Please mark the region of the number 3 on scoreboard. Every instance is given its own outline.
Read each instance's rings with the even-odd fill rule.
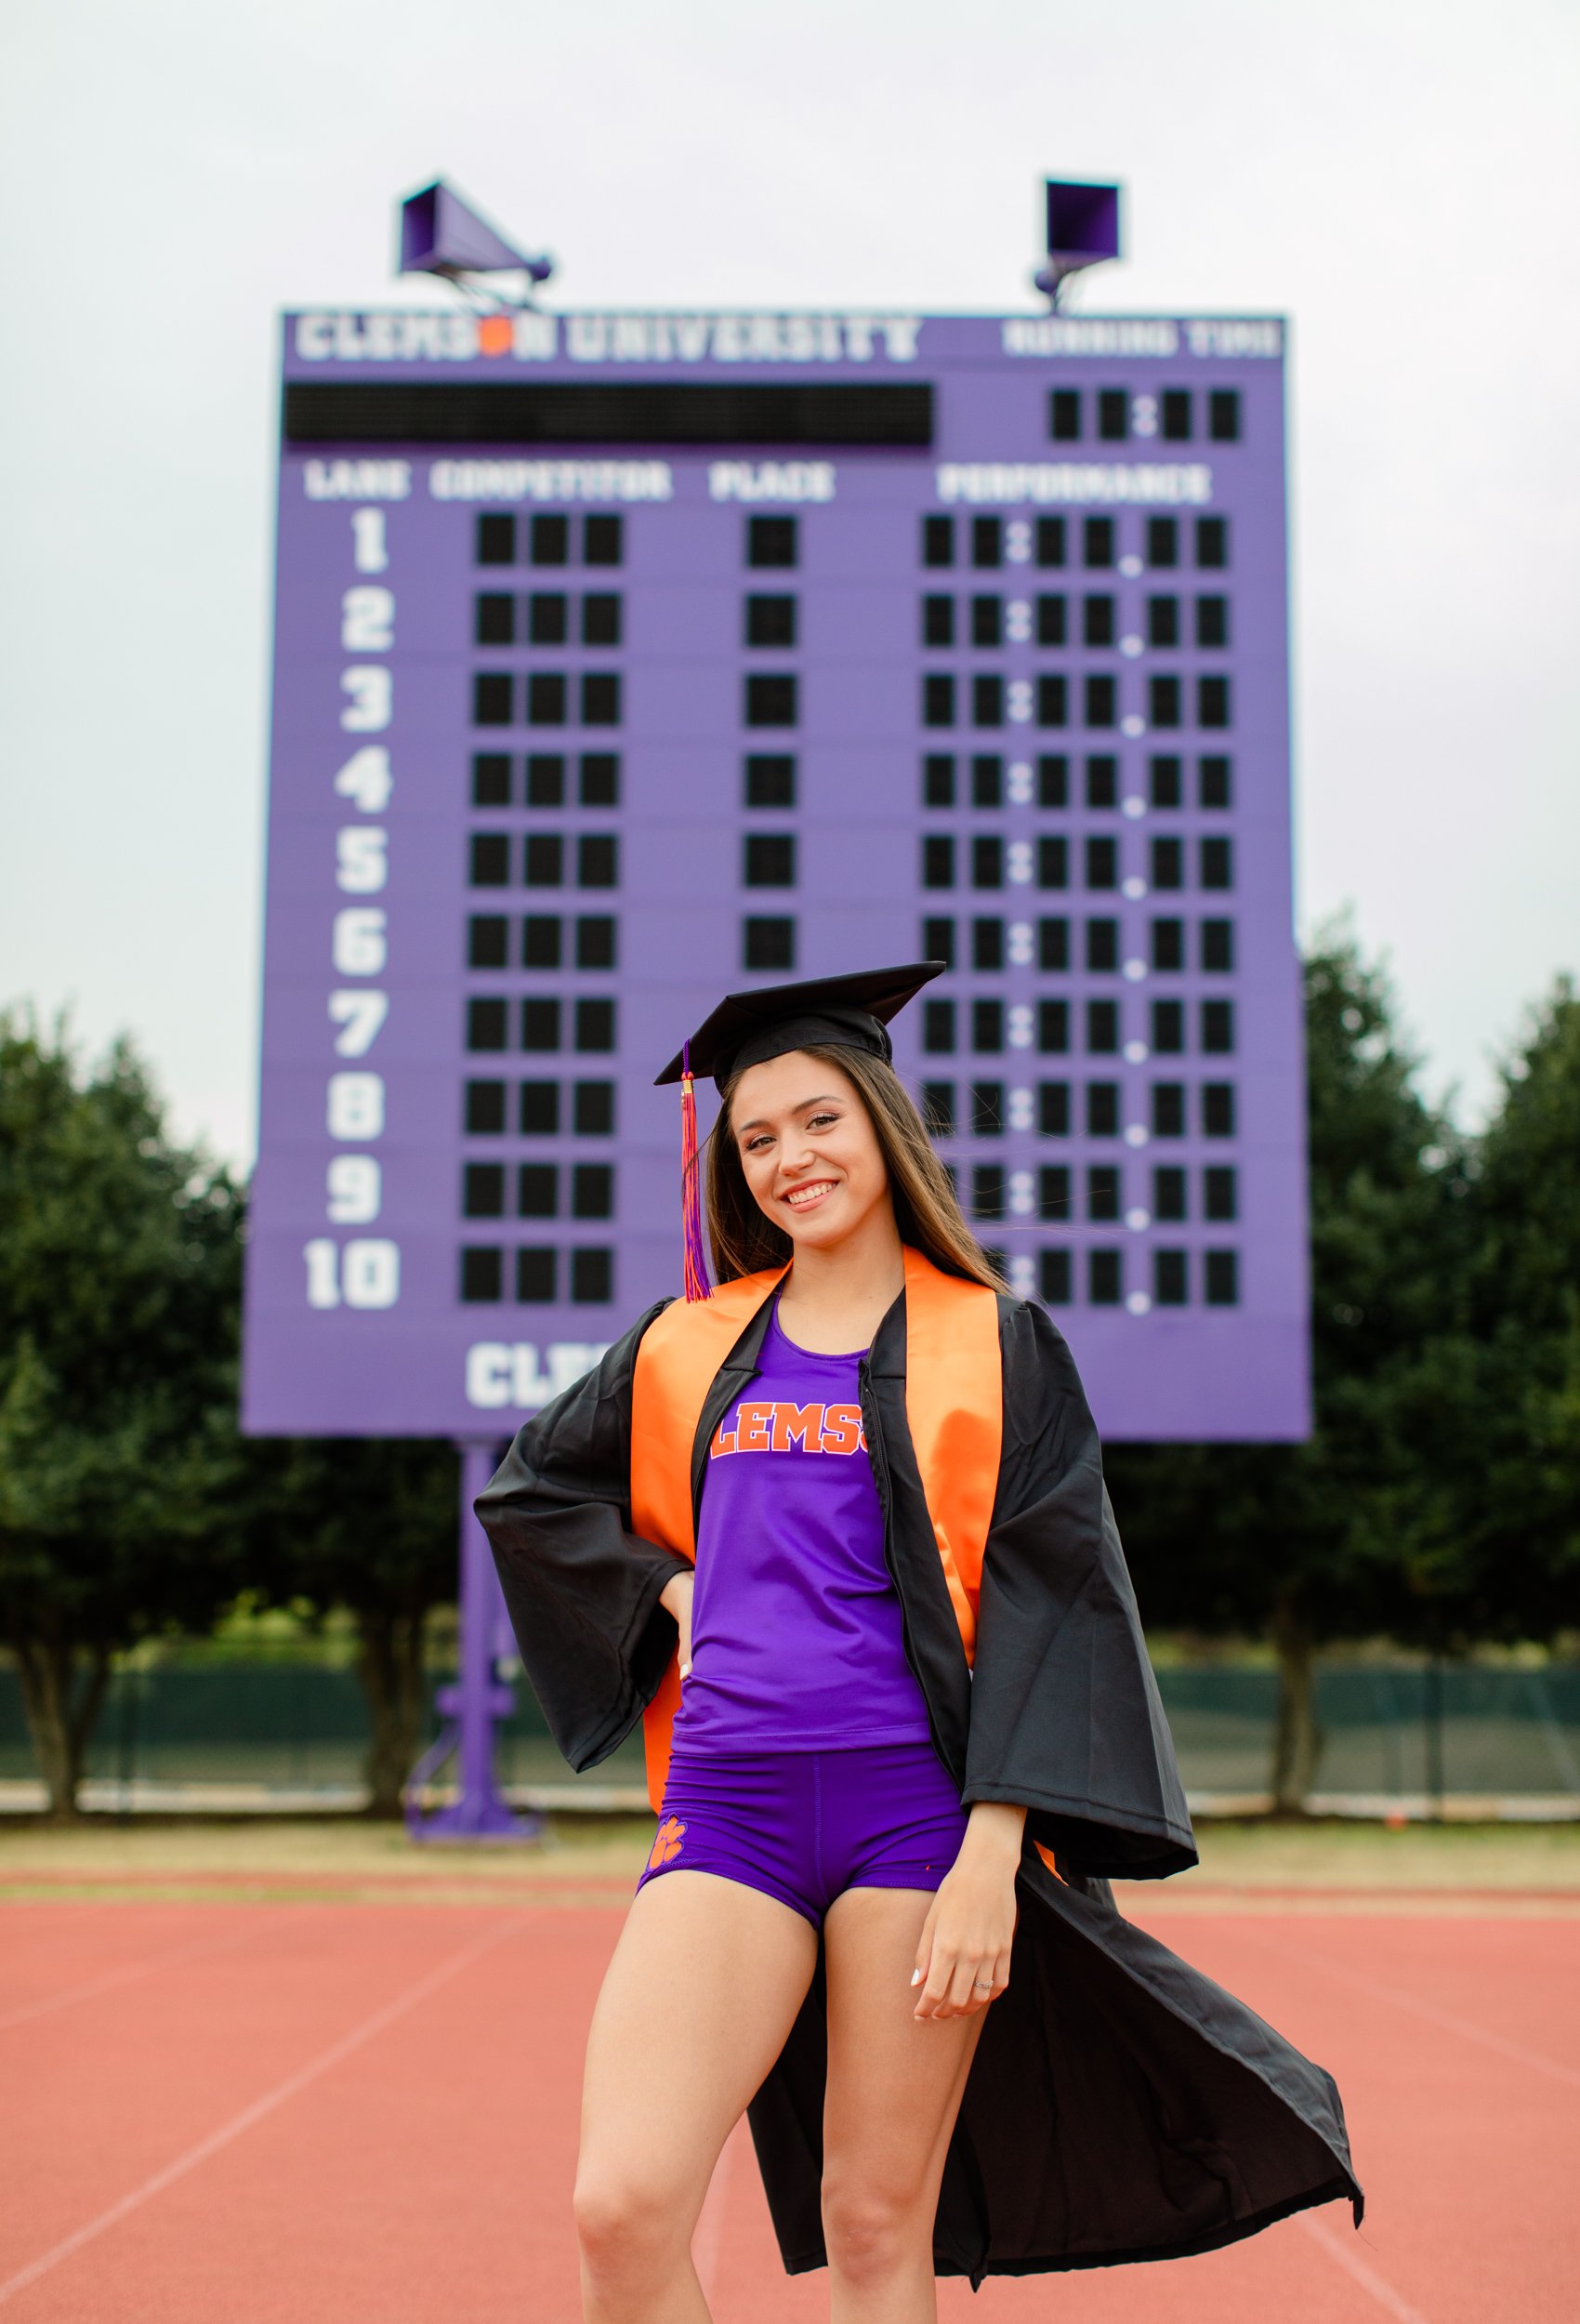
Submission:
[[[356,665],[342,671],[340,686],[349,698],[339,718],[342,729],[352,732],[379,732],[389,726],[392,714],[392,674],[387,667],[380,665]]]

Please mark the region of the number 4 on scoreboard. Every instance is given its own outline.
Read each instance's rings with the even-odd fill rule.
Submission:
[[[382,812],[393,790],[388,746],[369,745],[358,749],[335,775],[334,786],[337,794],[350,799],[358,809],[366,813]]]

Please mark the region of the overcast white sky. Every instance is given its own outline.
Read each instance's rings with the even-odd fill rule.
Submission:
[[[151,1058],[180,1129],[244,1164],[254,1153],[276,310],[388,297],[394,197],[443,172],[522,242],[560,256],[551,303],[1031,309],[1043,175],[1122,178],[1131,256],[1083,287],[1086,311],[1286,310],[1292,317],[1298,888],[1302,932],[1348,903],[1366,949],[1388,955],[1430,1089],[1474,1123],[1526,1005],[1580,960],[1576,611],[1580,14],[1567,0],[678,0],[546,6],[488,0],[53,0],[13,18],[0,83],[9,297],[0,403],[7,481],[0,523],[0,1000],[66,1004],[90,1050],[125,1027]]]

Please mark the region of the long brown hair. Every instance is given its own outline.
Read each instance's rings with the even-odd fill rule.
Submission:
[[[885,1163],[899,1235],[944,1272],[1002,1291],[1009,1288],[968,1227],[951,1180],[932,1144],[915,1103],[889,1063],[872,1054],[850,1047],[808,1045],[805,1054],[843,1073],[854,1085],[869,1116]],[[709,1138],[705,1216],[715,1274],[719,1283],[787,1262],[793,1255],[793,1239],[764,1214],[749,1190],[731,1126],[733,1098],[741,1077],[737,1073],[726,1081],[720,1111]]]

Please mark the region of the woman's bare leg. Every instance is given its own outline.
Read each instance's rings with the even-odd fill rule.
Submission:
[[[812,1978],[819,1947],[816,1932],[803,1916],[766,1894],[701,1871],[676,1871],[646,1883],[634,1899],[597,2004],[587,2048],[575,2208],[586,2324],[703,2324],[708,2315],[689,2247],[715,2164],[727,2137],[778,2056]]]
[[[932,1895],[919,1891],[853,1887],[837,1897],[824,1921],[828,1992],[829,2073],[824,2121],[823,2222],[830,2268],[831,2324],[926,2324],[937,2316],[932,2240],[941,2173],[983,2015],[917,2022],[911,1974]]]

